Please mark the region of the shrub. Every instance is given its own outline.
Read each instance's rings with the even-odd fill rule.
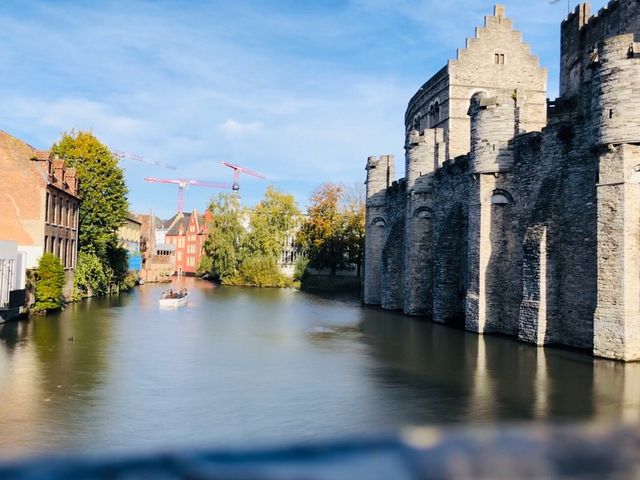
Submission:
[[[40,259],[36,274],[36,289],[35,287],[36,298],[34,308],[36,312],[43,312],[60,308],[63,303],[63,292],[65,281],[64,269],[58,257],[50,253],[44,253]]]
[[[98,257],[94,253],[79,252],[78,259],[74,275],[74,291],[73,296],[75,300],[85,297],[97,295],[103,295],[109,292],[109,286],[112,275],[110,271],[105,271],[105,267]]]
[[[291,286],[291,281],[284,276],[280,271],[275,258],[271,256],[255,254],[247,257],[242,262],[236,275],[223,279],[223,284],[232,285],[239,285],[263,287],[282,287]]]

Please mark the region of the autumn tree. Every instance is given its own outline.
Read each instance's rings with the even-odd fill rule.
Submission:
[[[362,263],[364,254],[365,238],[365,192],[362,184],[354,184],[350,188],[346,188],[343,200],[343,205],[342,209],[344,217],[343,222],[343,245],[349,262],[357,265],[357,275],[360,276]]]
[[[365,210],[363,193],[356,187],[348,188],[341,184],[331,183],[325,183],[314,192],[311,198],[311,204],[308,210],[308,216],[297,237],[297,241],[305,251],[311,267],[320,268],[331,268],[333,275],[338,267],[346,263],[356,263],[359,275],[364,245],[364,216]]]
[[[311,204],[308,210],[308,217],[298,233],[297,240],[305,251],[309,260],[309,265],[317,268],[330,267],[333,274],[343,258],[344,248],[343,240],[344,220],[341,210],[340,204],[344,191],[343,185],[332,183],[325,183],[315,190],[311,197]]]

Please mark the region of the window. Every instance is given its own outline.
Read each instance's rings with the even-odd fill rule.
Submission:
[[[416,218],[423,218],[430,219],[432,216],[432,212],[429,208],[425,207],[420,207],[414,211],[413,217]]]
[[[386,227],[386,222],[383,218],[379,217],[376,217],[372,222],[372,226],[376,227],[380,227],[382,228]]]
[[[491,205],[505,205],[510,204],[514,201],[512,197],[507,191],[498,189],[493,192],[491,199]]]
[[[49,223],[49,208],[50,196],[49,192],[46,192],[45,211],[45,222]]]
[[[506,64],[505,63],[505,54],[497,53],[496,52],[494,59],[495,57],[495,64],[502,65]]]

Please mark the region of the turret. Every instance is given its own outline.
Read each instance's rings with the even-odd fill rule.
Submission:
[[[415,186],[416,182],[420,177],[431,174],[441,166],[444,160],[445,151],[444,136],[442,128],[426,129],[421,135],[417,130],[412,130],[407,136],[405,147],[405,167],[407,186],[407,192],[410,193]]]
[[[378,157],[369,157],[367,161],[366,198],[366,222],[365,233],[366,237],[364,261],[364,275],[363,302],[367,304],[374,304],[379,305],[381,301],[381,290],[380,285],[382,270],[382,252],[388,235],[387,190],[394,179],[394,158],[391,154]]]
[[[509,171],[513,162],[513,154],[509,142],[514,137],[515,127],[515,108],[514,99],[489,96],[482,91],[473,95],[468,113],[471,118],[471,173],[493,173]]]
[[[593,107],[593,134],[595,145],[634,143],[640,142],[640,92],[637,82],[640,77],[640,42],[635,41],[634,34],[626,34],[606,39],[597,46],[592,55],[593,83],[594,102]]]
[[[580,38],[581,30],[587,23],[591,15],[589,3],[580,3],[575,9],[561,24],[561,52],[560,75],[560,97],[570,97],[576,95],[580,87],[581,75],[582,53]]]

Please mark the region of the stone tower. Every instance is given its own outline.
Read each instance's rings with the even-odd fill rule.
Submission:
[[[597,156],[599,177],[597,187],[598,293],[597,306],[594,318],[594,355],[627,360],[640,360],[640,213],[640,106],[640,44],[632,33],[608,38],[600,42],[591,59],[593,74],[593,150]]]
[[[513,311],[509,316],[504,307],[504,299],[500,298],[501,285],[493,285],[492,278],[508,276],[515,268],[507,239],[513,235],[508,219],[513,213],[512,183],[509,175],[513,162],[513,150],[511,144],[516,128],[516,111],[517,107],[515,95],[509,96],[504,95],[490,96],[485,93],[477,93],[471,99],[469,108],[471,145],[469,170],[474,179],[470,188],[469,223],[468,285],[465,318],[466,329],[479,332],[492,331],[499,322],[503,325],[509,321],[506,317],[515,315]],[[517,324],[517,318],[512,318],[510,323]]]
[[[367,173],[366,182],[366,203],[365,230],[366,240],[364,260],[363,291],[363,301],[367,304],[380,305],[381,301],[380,281],[382,273],[382,253],[388,233],[387,195],[387,191],[394,177],[394,157],[390,155],[383,155],[379,157],[368,157],[366,169]]]
[[[432,175],[444,161],[444,131],[440,128],[426,129],[421,135],[417,130],[412,130],[407,136],[405,148],[406,198],[403,285],[404,298],[403,307],[404,312],[411,315],[425,315],[431,311],[431,303],[432,276],[430,275],[432,256],[431,222],[433,213],[431,207],[431,187]]]

